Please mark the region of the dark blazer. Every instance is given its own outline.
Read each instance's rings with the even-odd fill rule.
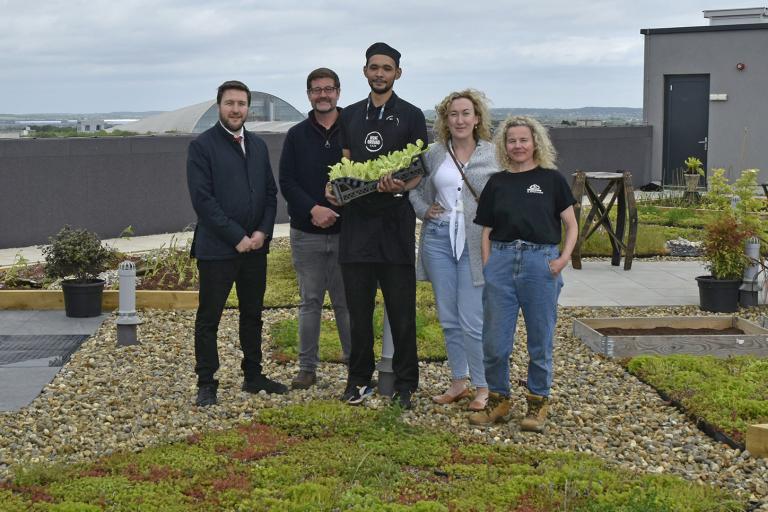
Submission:
[[[197,215],[197,224],[190,255],[201,260],[223,260],[236,258],[239,254],[235,248],[244,236],[250,236],[256,229],[267,234],[264,246],[256,252],[268,252],[268,242],[272,235],[276,213],[277,189],[270,165],[266,144],[263,140],[252,133],[244,130],[246,156],[228,132],[218,123],[201,134],[189,144],[187,164],[187,179],[192,205]]]

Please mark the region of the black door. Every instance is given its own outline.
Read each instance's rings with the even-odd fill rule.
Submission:
[[[707,167],[709,90],[709,75],[665,75],[663,166],[662,179],[664,185],[681,185],[684,162],[690,155],[701,160],[706,171]],[[705,185],[705,178],[700,182]]]

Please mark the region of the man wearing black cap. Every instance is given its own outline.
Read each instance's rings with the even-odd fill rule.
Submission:
[[[411,394],[418,386],[418,360],[416,348],[415,303],[415,214],[406,193],[418,184],[418,177],[405,182],[389,177],[380,179],[378,192],[355,199],[344,207],[344,221],[341,230],[339,255],[350,317],[352,342],[347,385],[342,400],[352,405],[361,404],[372,392],[370,385],[375,363],[373,349],[373,316],[377,283],[381,287],[394,341],[393,369],[395,376],[395,402],[406,408],[411,408]],[[364,162],[403,148],[418,140],[427,141],[426,122],[421,110],[399,98],[392,89],[395,81],[401,77],[400,53],[389,45],[379,42],[370,46],[366,52],[366,62],[363,71],[372,91],[367,98],[342,110],[340,140],[344,156],[352,160]]]

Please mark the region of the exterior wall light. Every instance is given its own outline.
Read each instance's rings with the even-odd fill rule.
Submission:
[[[737,62],[736,69],[739,71],[744,71],[746,68],[746,64],[741,62],[739,62],[738,64]]]

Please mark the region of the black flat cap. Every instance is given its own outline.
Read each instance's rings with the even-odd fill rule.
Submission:
[[[387,44],[382,42],[376,42],[369,47],[366,52],[366,62],[374,55],[383,55],[387,56],[391,58],[395,61],[396,66],[399,67],[399,64],[401,55],[398,51]]]

